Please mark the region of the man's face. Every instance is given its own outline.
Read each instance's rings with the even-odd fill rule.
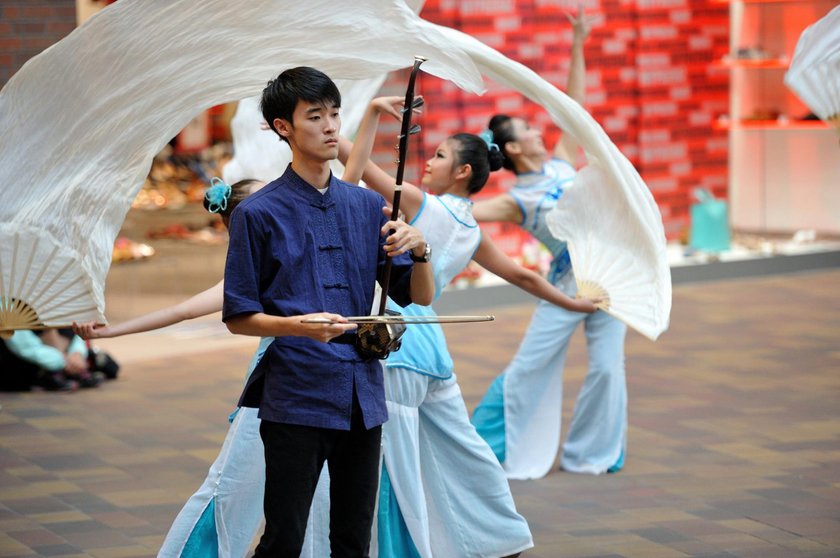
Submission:
[[[295,155],[320,161],[328,161],[338,158],[338,139],[341,121],[338,107],[332,104],[316,103],[304,101],[299,101],[292,116],[293,121],[290,125],[287,121],[280,119],[275,119],[274,125],[280,133],[287,138]]]

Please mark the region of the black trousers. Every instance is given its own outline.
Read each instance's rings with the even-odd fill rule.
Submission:
[[[266,481],[264,502],[265,530],[256,549],[255,558],[299,558],[312,499],[323,464],[327,461],[330,477],[330,544],[333,558],[368,557],[378,484],[381,426],[365,430],[361,413],[355,398],[350,431],[336,430],[261,421],[260,434],[265,447]]]

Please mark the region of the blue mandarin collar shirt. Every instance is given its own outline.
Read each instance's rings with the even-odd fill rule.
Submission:
[[[380,230],[387,220],[381,212],[386,200],[379,194],[331,177],[328,190],[323,194],[302,179],[289,166],[283,175],[239,204],[230,217],[230,237],[225,270],[223,321],[245,314],[260,313],[281,316],[292,316],[320,312],[330,312],[346,316],[370,314],[377,277],[386,259]],[[350,332],[327,344],[304,337],[276,337],[251,375],[240,400],[240,405],[260,408],[259,418],[276,422],[334,429],[349,430],[354,388],[368,429],[387,421],[381,364],[376,360],[366,361],[359,356],[353,344],[354,334]],[[410,304],[409,286],[412,263],[407,254],[394,258],[389,296],[402,306]]]

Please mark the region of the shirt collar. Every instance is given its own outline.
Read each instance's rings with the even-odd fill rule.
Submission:
[[[335,202],[337,180],[331,171],[328,186],[328,190],[323,194],[317,189],[307,182],[296,173],[289,164],[282,178],[285,181],[289,184],[291,190],[295,192],[305,200],[312,204],[317,206],[334,204]]]

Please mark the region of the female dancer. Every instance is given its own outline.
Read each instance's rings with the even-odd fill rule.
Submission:
[[[577,325],[583,321],[589,355],[589,370],[578,398],[561,459],[562,468],[572,472],[596,474],[618,471],[623,467],[627,425],[627,400],[623,349],[626,326],[602,311],[585,316],[540,301],[517,353],[502,375],[496,379],[474,413],[473,424],[494,450],[509,478],[520,479],[541,478],[551,469],[559,447],[562,395],[562,374],[569,340]],[[517,183],[508,193],[476,203],[473,212],[478,221],[505,221],[518,224],[545,245],[554,256],[549,278],[556,287],[573,297],[577,290],[566,245],[552,236],[544,219],[575,175],[574,163],[578,143],[566,133],[553,151],[554,158],[546,161],[546,151],[539,131],[520,118],[497,115],[490,120],[489,128],[504,157],[504,167],[516,173]],[[576,17],[570,17],[574,31],[568,90],[571,97],[583,103],[585,74],[583,44],[591,28],[582,12]]]
[[[379,557],[435,556],[492,557],[515,555],[533,545],[527,523],[515,510],[508,483],[497,460],[471,424],[453,370],[453,366],[440,325],[409,326],[402,339],[402,348],[386,359],[385,392],[390,417],[383,427],[384,465],[380,493],[378,528]],[[538,275],[515,264],[481,233],[471,213],[472,202],[467,198],[482,189],[491,171],[501,168],[502,157],[497,147],[472,134],[457,134],[442,142],[428,162],[422,181],[429,194],[410,184],[403,184],[401,208],[409,222],[422,231],[431,246],[437,298],[447,283],[473,259],[494,273],[534,295],[572,311],[591,312],[595,310],[592,300],[571,300]],[[373,99],[364,118],[353,150],[369,151],[380,112],[394,113],[400,97]],[[362,176],[368,186],[391,200],[395,187],[393,178],[369,161]],[[398,310],[405,315],[434,316],[432,308],[412,305]],[[339,159],[346,158],[351,144],[345,140],[341,143]]]

